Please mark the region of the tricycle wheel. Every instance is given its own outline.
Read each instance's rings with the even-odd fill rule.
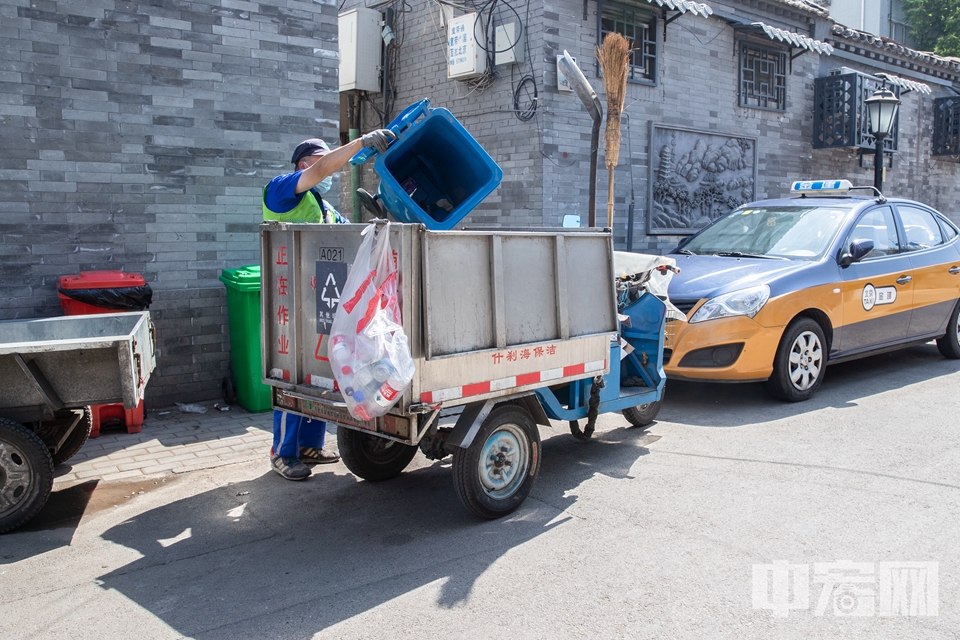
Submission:
[[[515,510],[529,494],[540,469],[540,440],[538,428],[528,411],[516,405],[507,404],[496,407],[484,421],[470,446],[456,449],[453,458],[453,474],[455,490],[463,505],[476,516],[492,519],[501,517]]]
[[[380,481],[390,479],[401,473],[412,460],[417,451],[417,447],[338,426],[337,435],[338,448],[342,459],[347,468],[356,476],[369,481]]]
[[[49,451],[39,436],[19,423],[0,417],[0,534],[22,525],[35,516],[46,503],[53,486],[53,463]]]
[[[78,453],[88,439],[92,431],[93,423],[92,412],[90,406],[83,407],[83,415],[80,420],[66,440],[60,448],[52,457],[53,462],[55,466],[64,463]]]
[[[622,411],[623,416],[635,427],[642,427],[651,424],[656,418],[661,408],[663,401],[662,394],[659,400],[624,409]]]

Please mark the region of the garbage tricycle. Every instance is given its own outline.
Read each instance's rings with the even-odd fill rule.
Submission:
[[[127,409],[137,408],[155,364],[154,334],[148,311],[81,316],[71,316],[0,322],[0,534],[24,524],[37,514],[47,501],[53,485],[54,465],[64,462],[77,453],[89,437],[93,423],[90,405],[122,402]]]
[[[415,367],[413,378],[386,415],[366,420],[352,416],[342,391],[336,388],[330,354],[330,326],[340,304],[344,284],[366,225],[316,225],[275,223],[261,225],[264,381],[273,387],[273,406],[301,415],[337,423],[339,451],[348,469],[365,480],[380,481],[397,476],[419,451],[436,461],[452,454],[454,488],[466,508],[479,517],[496,518],[515,510],[529,494],[542,463],[538,425],[550,426],[550,419],[568,421],[574,436],[589,439],[597,414],[619,411],[636,426],[652,423],[659,409],[665,380],[662,368],[666,270],[673,262],[666,258],[627,256],[622,269],[616,266],[610,230],[578,229],[436,231],[417,223],[378,223],[378,233],[388,233],[398,274],[401,323]],[[648,290],[659,277],[659,296]]]

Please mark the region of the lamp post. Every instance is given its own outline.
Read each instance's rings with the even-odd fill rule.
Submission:
[[[884,156],[883,147],[884,140],[892,131],[894,122],[900,105],[900,101],[893,92],[884,86],[874,92],[865,102],[868,108],[871,134],[875,136],[874,187],[882,194]]]

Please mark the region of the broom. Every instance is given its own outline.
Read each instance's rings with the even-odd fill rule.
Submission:
[[[605,134],[605,165],[608,171],[607,227],[612,228],[613,224],[614,189],[614,170],[619,161],[621,116],[624,104],[630,57],[630,46],[628,40],[619,33],[611,32],[604,37],[601,46],[597,47],[596,55],[602,71],[607,104],[607,116]]]

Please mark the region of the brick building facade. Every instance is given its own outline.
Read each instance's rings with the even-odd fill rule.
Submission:
[[[142,274],[155,291],[151,311],[158,330],[158,366],[147,389],[147,405],[160,406],[220,397],[221,381],[230,370],[225,288],[217,279],[223,268],[259,263],[260,191],[268,179],[288,169],[291,150],[303,138],[316,135],[336,139],[338,127],[337,6],[331,1],[154,0],[146,1],[3,0],[0,13],[0,320],[61,315],[56,288],[59,276],[86,270],[117,269]]]
[[[259,262],[260,191],[268,179],[288,169],[289,149],[306,136],[345,137],[344,96],[338,96],[337,14],[361,3],[219,0],[100,1],[4,0],[0,16],[0,320],[58,315],[57,278],[83,270],[116,269],[143,274],[155,291],[152,311],[158,329],[159,365],[146,394],[152,406],[217,398],[230,366],[228,325],[221,269]],[[890,193],[924,200],[960,222],[958,167],[955,157],[932,155],[934,103],[960,89],[960,65],[835,25],[824,8],[801,0],[727,0],[705,4],[678,0],[601,2],[604,24],[630,25],[646,44],[628,91],[616,185],[614,234],[617,247],[655,253],[670,249],[682,235],[669,232],[670,215],[699,224],[739,197],[781,196],[791,180],[803,177],[845,177],[869,185],[872,173],[853,148],[815,148],[815,82],[840,67],[871,74],[884,72],[931,88],[904,92],[898,144],[886,185]],[[598,33],[597,0],[515,0],[494,4],[496,21],[521,21],[525,30],[524,63],[496,67],[497,76],[470,84],[447,79],[447,20],[462,11],[425,0],[379,4],[379,10],[392,9],[396,42],[389,48],[392,114],[423,97],[451,111],[504,169],[504,182],[464,221],[470,225],[558,226],[565,213],[581,214],[586,224],[591,120],[575,95],[558,89],[556,55],[569,50],[603,99],[593,53]],[[361,120],[363,132],[380,125],[383,95],[366,93]],[[597,190],[597,219],[605,221],[606,183],[601,142]],[[744,92],[744,70],[774,79],[773,88],[752,77]],[[367,166],[362,184],[373,191],[377,181]],[[341,197],[341,211],[351,213],[351,198]],[[631,207],[634,233],[626,237]]]
[[[825,7],[803,0],[725,0],[700,3],[675,0],[607,0],[596,1],[536,0],[476,4],[480,15],[499,24],[519,20],[524,26],[526,60],[521,64],[495,66],[496,74],[479,82],[447,79],[447,28],[451,11],[432,1],[379,4],[380,11],[394,10],[390,81],[396,92],[392,114],[423,97],[451,111],[504,169],[504,183],[464,223],[558,227],[564,213],[579,213],[586,225],[591,120],[575,93],[559,90],[556,57],[568,50],[606,105],[594,51],[601,31],[612,29],[628,34],[636,52],[626,96],[619,164],[615,171],[614,237],[617,247],[655,253],[666,251],[692,229],[670,234],[660,202],[664,186],[678,187],[684,215],[696,227],[746,199],[782,196],[795,178],[847,177],[857,184],[872,184],[871,158],[853,147],[815,148],[815,128],[819,125],[815,99],[816,79],[835,73],[866,74],[869,84],[886,73],[902,98],[898,143],[884,188],[888,193],[925,201],[960,222],[955,203],[960,195],[960,168],[955,157],[932,156],[934,100],[955,94],[960,85],[959,62],[916,52],[886,40],[835,24]],[[598,225],[606,224],[607,180],[601,136],[596,200]],[[368,95],[364,116],[369,127],[379,122],[380,95]],[[536,114],[527,121],[516,117],[516,110],[524,111],[531,86],[537,86]],[[737,155],[728,164],[700,161],[727,150]],[[632,236],[627,240],[631,208],[633,212]],[[361,3],[348,0],[343,11]],[[687,168],[679,178],[683,158]]]

